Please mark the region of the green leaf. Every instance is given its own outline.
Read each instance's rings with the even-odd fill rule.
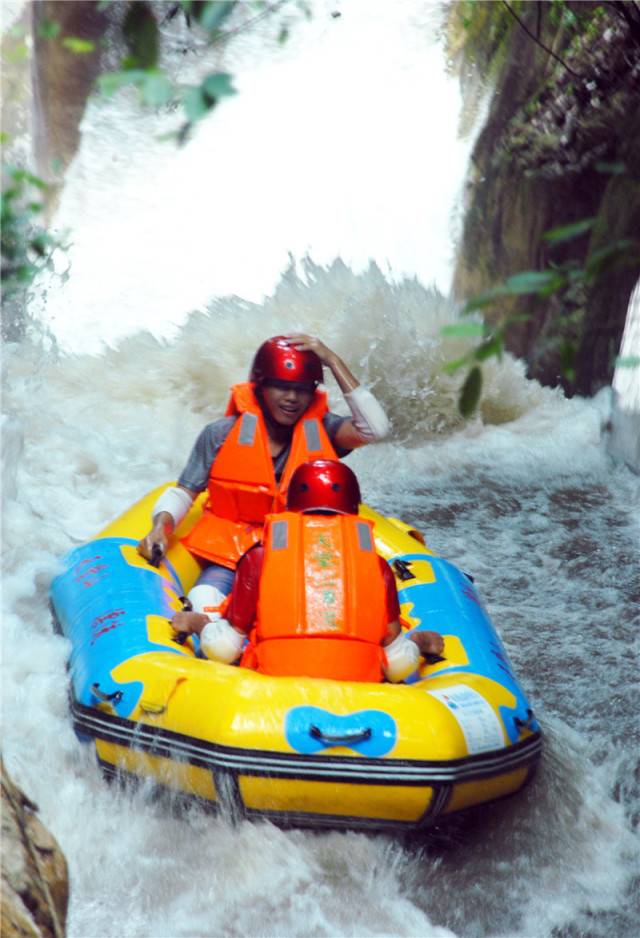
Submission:
[[[496,298],[506,295],[510,292],[504,285],[499,285],[481,293],[469,299],[461,311],[461,315],[465,316],[484,308],[494,302]]]
[[[597,172],[615,175],[623,175],[626,171],[626,166],[624,162],[620,161],[615,162],[601,161],[596,162],[594,167]]]
[[[571,240],[587,232],[592,228],[595,221],[595,217],[590,217],[570,224],[552,229],[543,234],[542,240],[552,243],[559,243]]]
[[[73,53],[78,55],[89,54],[95,50],[95,43],[89,40],[83,39],[79,37],[67,36],[62,39],[62,45]]]
[[[457,323],[445,326],[441,330],[441,335],[455,337],[472,337],[483,336],[485,333],[485,326],[480,323],[474,323],[469,322],[465,323]]]
[[[141,84],[147,78],[147,72],[140,69],[131,69],[122,71],[106,73],[100,76],[97,82],[99,90],[106,96],[110,96],[122,87],[133,84]]]
[[[183,106],[189,122],[195,122],[199,120],[208,113],[212,106],[212,102],[205,97],[201,86],[191,86],[186,89],[183,95]]]
[[[640,367],[640,356],[631,355],[633,356],[618,356],[615,361],[615,367],[629,368],[634,367]]]
[[[29,243],[30,248],[40,257],[44,257],[47,245],[47,237],[43,234],[39,234],[32,238]]]
[[[281,46],[288,40],[289,36],[289,30],[287,26],[283,26],[280,30],[278,37],[278,42]]]
[[[576,348],[575,343],[569,340],[564,340],[560,347],[560,368],[561,372],[566,379],[570,381],[575,381],[575,360]]]
[[[587,259],[585,267],[588,277],[592,282],[608,270],[618,267],[630,266],[637,261],[640,245],[632,239],[618,239],[618,240],[592,253]]]
[[[12,50],[6,54],[6,60],[10,62],[19,62],[28,57],[29,50],[25,42],[19,44]]]
[[[141,84],[141,94],[143,102],[149,106],[158,107],[166,104],[172,99],[174,92],[173,85],[163,72],[153,70],[149,72],[144,80]]]
[[[59,36],[61,29],[60,23],[56,21],[45,19],[39,24],[38,31],[39,37],[45,39],[53,39]]]
[[[150,4],[142,0],[129,4],[122,28],[123,34],[129,54],[127,60],[132,68],[153,69],[157,65],[159,54],[159,31],[155,16]]]
[[[449,374],[453,374],[463,366],[471,363],[472,355],[468,354],[460,358],[448,362],[443,365],[443,371]]]
[[[483,361],[493,356],[502,357],[504,341],[503,333],[498,333],[488,338],[475,349],[473,353],[473,358],[477,361]]]
[[[508,293],[518,295],[545,292],[545,294],[554,290],[561,286],[565,280],[564,276],[557,271],[551,270],[545,271],[527,271],[518,273],[508,278],[504,285]]]
[[[482,373],[480,367],[474,366],[470,371],[466,378],[459,395],[458,404],[458,409],[463,417],[470,417],[476,409],[479,403],[482,387]]]
[[[25,170],[18,167],[7,167],[7,172],[10,177],[19,182],[26,182],[42,190],[46,190],[48,188],[47,184],[39,177]]]
[[[233,76],[227,73],[221,72],[211,74],[204,79],[201,85],[202,90],[206,97],[215,100],[224,96],[229,96],[237,94],[237,90],[232,85]]]
[[[211,33],[220,28],[225,19],[229,16],[235,5],[235,0],[209,0],[209,2],[203,3],[195,12],[196,17],[201,27]]]

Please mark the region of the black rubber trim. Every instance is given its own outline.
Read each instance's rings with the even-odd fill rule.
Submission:
[[[433,794],[430,804],[414,827],[421,829],[429,826],[439,818],[450,799],[453,789],[452,785],[434,787]]]
[[[71,706],[75,729],[94,738],[148,752],[153,755],[180,760],[215,772],[225,770],[242,775],[338,782],[348,781],[361,784],[374,784],[435,787],[499,775],[533,763],[541,756],[542,734],[537,733],[507,748],[449,761],[403,760],[389,758],[373,759],[363,757],[316,755],[249,750],[206,742],[161,728],[138,723],[72,701]]]

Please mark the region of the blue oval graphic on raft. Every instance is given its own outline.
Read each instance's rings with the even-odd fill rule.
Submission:
[[[381,757],[390,752],[395,745],[397,737],[396,723],[389,714],[378,710],[365,710],[342,716],[316,707],[308,706],[300,706],[288,711],[285,721],[285,736],[288,743],[295,751],[304,754],[313,754],[327,748],[338,747],[350,748],[368,757]]]

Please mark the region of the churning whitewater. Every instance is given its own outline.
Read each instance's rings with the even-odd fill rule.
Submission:
[[[331,28],[317,14],[270,68],[266,53],[254,68],[238,69],[240,94],[208,119],[182,152],[157,139],[176,118],[166,114],[141,116],[129,96],[91,103],[84,121],[82,147],[69,171],[55,223],[71,232],[69,279],[34,297],[26,337],[5,350],[3,435],[4,569],[3,673],[4,755],[10,773],[34,801],[68,857],[71,882],[69,938],[164,938],[226,936],[456,936],[460,938],[630,938],[638,932],[634,887],[640,866],[635,826],[640,809],[636,748],[639,492],[637,477],[608,459],[601,438],[609,397],[569,400],[524,378],[524,366],[510,357],[486,363],[482,410],[466,423],[456,410],[460,377],[442,369],[466,349],[463,339],[442,338],[442,327],[457,320],[457,308],[445,297],[453,252],[451,233],[469,147],[456,138],[459,93],[445,77],[427,3],[366,3],[352,2]],[[318,335],[374,390],[393,422],[390,439],[348,456],[369,505],[420,527],[432,549],[472,574],[546,734],[539,776],[522,794],[420,838],[279,830],[267,823],[239,824],[154,799],[144,786],[134,793],[105,785],[91,753],[74,736],[67,706],[67,641],[53,632],[47,594],[60,559],[153,487],[177,476],[201,427],[222,414],[230,384],[245,378],[253,350],[268,336],[298,330]],[[329,384],[330,407],[346,412],[338,388]]]
[[[376,269],[357,275],[338,262],[326,269],[307,263],[305,278],[289,270],[272,299],[258,305],[223,299],[191,318],[170,343],[139,333],[99,356],[59,354],[33,341],[9,348],[6,355],[4,628],[5,750],[9,768],[38,804],[70,860],[72,885],[71,936],[294,935],[547,935],[567,922],[597,935],[633,933],[629,891],[636,848],[629,826],[639,796],[633,788],[634,578],[638,491],[630,472],[610,465],[599,438],[604,401],[569,401],[524,379],[521,364],[508,359],[489,368],[483,416],[463,425],[457,416],[454,379],[441,373],[442,362],[456,353],[440,339],[440,329],[455,313],[439,295],[412,282],[389,284]],[[293,327],[321,334],[373,386],[394,420],[392,440],[348,457],[362,484],[365,500],[386,513],[416,522],[434,549],[473,574],[547,734],[547,752],[534,784],[513,800],[486,808],[474,824],[419,842],[399,843],[381,835],[285,833],[267,824],[243,824],[236,829],[195,809],[179,816],[144,792],[124,793],[106,786],[91,758],[74,737],[67,711],[66,640],[52,633],[46,594],[58,560],[154,485],[177,475],[199,428],[222,411],[229,383],[245,376],[248,354],[263,337]],[[332,406],[343,410],[336,387],[330,387]]]

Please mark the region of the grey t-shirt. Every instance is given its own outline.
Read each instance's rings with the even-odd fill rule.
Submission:
[[[207,487],[211,466],[238,417],[232,416],[221,418],[205,426],[197,438],[186,465],[178,480],[178,484],[196,492],[201,492]],[[347,456],[350,450],[335,446],[335,436],[342,423],[349,418],[327,412],[322,419],[324,428],[339,457]],[[279,481],[289,455],[290,447],[289,445],[273,460],[276,479]]]

